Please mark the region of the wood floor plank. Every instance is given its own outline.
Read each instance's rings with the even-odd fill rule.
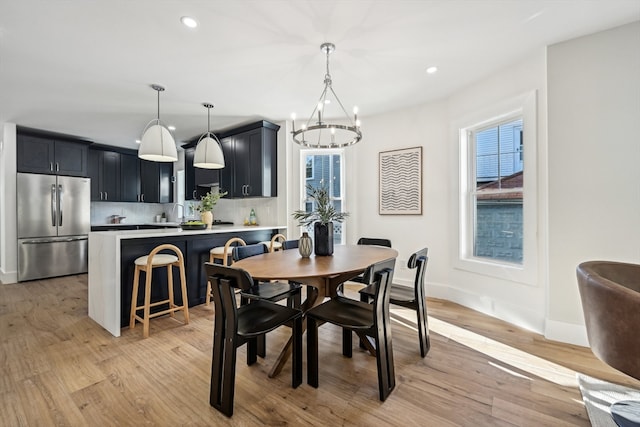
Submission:
[[[414,312],[393,309],[393,349],[396,372],[396,388],[385,402],[378,401],[376,359],[354,345],[353,358],[342,357],[341,329],[325,324],[319,330],[320,365],[318,390],[304,383],[292,390],[290,360],[276,379],[267,376],[291,330],[283,327],[268,335],[266,357],[247,367],[245,346],[238,349],[234,417],[228,418],[208,405],[213,328],[213,306],[192,307],[190,324],[185,326],[179,313],[174,320],[166,316],[151,320],[151,337],[142,340],[141,327],[123,329],[120,338],[115,338],[87,317],[87,275],[79,275],[0,286],[0,364],[4,369],[0,382],[0,426],[66,425],[70,426],[123,425],[259,426],[263,425],[390,426],[589,426],[589,421],[575,380],[577,372],[640,389],[640,383],[616,371],[596,359],[589,349],[550,341],[544,337],[447,301],[428,299],[432,351],[424,358],[420,358]],[[358,297],[353,289],[345,289],[346,293]]]

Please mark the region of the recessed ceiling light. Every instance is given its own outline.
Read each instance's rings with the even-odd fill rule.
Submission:
[[[427,68],[426,71],[429,74],[435,74],[438,70],[439,69],[435,66],[431,66]]]
[[[183,24],[184,25],[190,28],[194,28],[198,27],[198,23],[195,18],[193,18],[188,16],[184,16],[180,18],[180,20]]]
[[[140,144],[141,142],[141,140],[139,139],[137,139],[135,140],[136,144]]]
[[[169,125],[168,128],[170,131],[175,131],[176,129],[176,127],[172,125]]]

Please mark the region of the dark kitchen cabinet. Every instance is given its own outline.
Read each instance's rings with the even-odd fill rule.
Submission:
[[[17,136],[17,172],[37,173],[55,175],[78,176],[83,177],[87,176],[88,143],[84,142],[61,139],[60,135],[47,133],[39,130],[36,134],[24,133],[19,129]]]
[[[136,202],[140,201],[140,160],[136,154],[128,154],[120,153],[120,201],[125,202]]]
[[[220,181],[220,170],[216,169],[209,169],[197,168],[193,166],[195,150],[195,147],[191,148],[185,148],[185,200],[200,200],[202,196],[208,192],[214,184],[218,184]]]
[[[120,192],[121,188],[121,156],[119,152],[91,149],[88,153],[88,174],[91,179],[91,201],[121,201],[121,196]]]
[[[227,198],[261,197],[277,197],[277,133],[279,126],[266,121],[260,121],[224,134],[221,140],[226,166],[220,172],[220,190],[228,192]]]
[[[140,201],[151,203],[171,203],[173,200],[173,187],[172,183],[173,169],[173,163],[153,162],[144,160],[140,160]]]

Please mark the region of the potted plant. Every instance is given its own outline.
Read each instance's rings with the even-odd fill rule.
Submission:
[[[313,187],[310,183],[306,186],[308,198],[315,202],[315,208],[310,212],[298,210],[293,213],[293,217],[298,221],[299,225],[307,227],[312,224],[314,225],[314,248],[315,254],[320,256],[333,254],[333,222],[341,223],[347,218],[349,214],[345,212],[340,212],[336,210],[331,201],[328,189],[322,183],[317,187]]]
[[[221,197],[225,196],[228,192],[209,191],[205,195],[201,197],[200,205],[195,208],[200,212],[201,221],[207,224],[207,229],[211,229],[213,222],[213,215],[212,210],[213,208]]]

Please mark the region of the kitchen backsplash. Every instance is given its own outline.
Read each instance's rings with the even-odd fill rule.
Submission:
[[[117,215],[125,218],[122,222],[132,224],[143,224],[155,222],[155,216],[160,215],[164,212],[168,222],[178,222],[183,218],[188,219],[199,219],[199,213],[196,209],[199,203],[192,201],[185,201],[183,215],[182,206],[171,203],[166,204],[110,202],[91,202],[91,225],[108,224],[112,216]],[[215,220],[228,221],[238,225],[243,224],[245,218],[248,218],[252,207],[255,211],[258,223],[263,224],[275,225],[282,221],[286,223],[286,219],[278,220],[277,198],[227,199],[222,198],[216,205],[213,210]]]

